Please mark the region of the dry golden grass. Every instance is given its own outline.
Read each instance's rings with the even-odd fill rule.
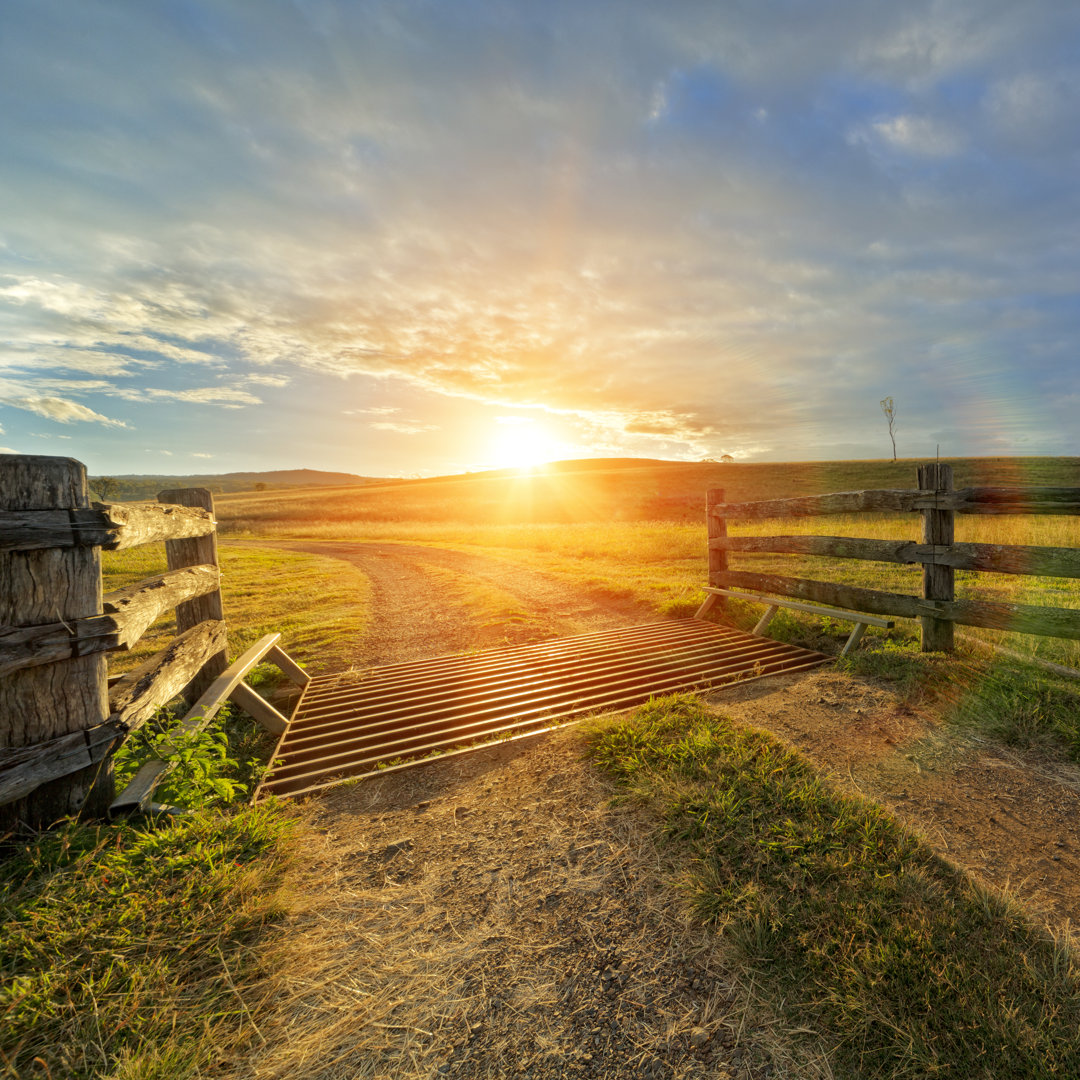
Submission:
[[[545,1080],[567,1076],[713,1078],[771,1076],[827,1080],[832,1076],[821,1048],[803,1034],[796,1047],[787,1028],[760,1003],[752,980],[726,963],[726,941],[697,924],[665,884],[672,872],[634,812],[609,807],[610,785],[582,762],[579,735],[566,730],[523,747],[501,747],[333,792],[309,810],[311,827],[327,837],[321,848],[312,847],[303,908],[280,939],[274,995],[257,1006],[262,1045],[228,1080],[428,1078],[444,1063],[452,1075],[495,1078],[518,1074]]]

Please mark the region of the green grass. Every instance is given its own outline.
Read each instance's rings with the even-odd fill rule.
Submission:
[[[313,673],[341,670],[351,664],[370,620],[371,589],[369,579],[358,569],[337,559],[260,547],[232,546],[223,542],[219,550],[222,579],[223,606],[229,632],[229,652],[232,659],[269,632],[281,631],[283,649]],[[163,544],[103,554],[103,582],[105,591],[126,586],[166,569]],[[175,632],[175,618],[170,615],[159,620],[130,653],[113,654],[110,658],[110,673],[123,671],[164,647]]]
[[[281,884],[290,859],[291,820],[279,809],[263,806],[226,815],[203,813],[156,827],[70,825],[23,843],[9,842],[0,866],[1,1076],[79,1080],[176,1080],[207,1075],[202,1071],[253,1036],[252,1020],[239,991],[269,974],[257,948],[266,931],[286,910]]]
[[[652,702],[630,717],[593,730],[591,754],[621,785],[626,796],[650,810],[658,837],[695,911],[728,939],[743,961],[743,974],[795,1028],[812,1029],[830,1048],[835,1075],[846,1078],[1021,1080],[1080,1075],[1080,975],[1072,952],[1006,901],[941,860],[883,809],[830,788],[804,760],[762,732],[740,727],[687,696]]]

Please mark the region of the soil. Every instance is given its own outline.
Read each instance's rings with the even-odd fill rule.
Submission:
[[[666,868],[631,812],[611,805],[608,785],[583,761],[577,728],[569,728],[341,788],[305,804],[312,835],[309,868],[289,933],[286,988],[262,1030],[263,1048],[235,1077],[472,1077],[739,1078],[832,1076],[826,1062],[800,1045],[798,1061],[787,1057],[785,1033],[763,1007],[748,1003],[746,984],[725,958],[722,938],[701,930],[684,914]],[[885,685],[824,669],[726,688],[708,698],[718,709],[788,740],[842,785],[887,805],[946,858],[994,887],[1005,889],[1055,927],[1067,927],[1080,907],[1080,769],[1035,753],[1018,753],[905,707]],[[445,653],[475,646],[482,620],[430,589],[431,566],[480,579],[543,611],[543,622],[526,628],[535,638],[656,620],[643,609],[582,595],[560,581],[498,560],[437,549],[394,545],[298,543],[287,547],[348,559],[370,574],[375,589],[376,625],[357,651],[358,666]]]

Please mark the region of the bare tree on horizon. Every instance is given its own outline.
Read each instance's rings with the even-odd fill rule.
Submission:
[[[896,463],[895,422],[895,416],[896,412],[893,398],[889,396],[880,401],[880,406],[887,420],[889,435],[892,445],[892,461]]]

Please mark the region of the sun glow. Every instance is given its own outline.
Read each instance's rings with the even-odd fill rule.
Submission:
[[[500,417],[498,421],[500,427],[490,443],[493,467],[527,469],[565,456],[567,447],[557,439],[544,426],[529,418],[517,417]]]

